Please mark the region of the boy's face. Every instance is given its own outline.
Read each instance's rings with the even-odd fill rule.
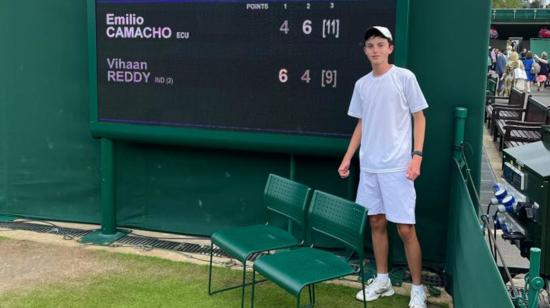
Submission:
[[[388,62],[389,56],[393,51],[393,45],[391,45],[387,39],[381,37],[373,36],[365,41],[364,51],[372,65],[376,65],[383,64]]]

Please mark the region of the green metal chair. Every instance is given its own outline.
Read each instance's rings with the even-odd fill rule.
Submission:
[[[293,223],[301,226],[302,230],[306,231],[305,222],[309,197],[312,189],[304,185],[270,173],[264,192],[264,202],[268,211],[268,218],[266,224],[254,225],[216,232],[211,237],[208,288],[209,295],[237,288],[242,288],[241,295],[241,307],[244,307],[244,295],[246,284],[246,263],[249,258],[256,253],[293,247],[302,245],[304,241],[296,239],[291,233]],[[243,263],[242,284],[214,291],[212,289],[212,261],[214,244],[232,257]],[[272,213],[288,218],[288,231],[269,224]]]
[[[310,304],[315,305],[315,284],[321,282],[338,278],[356,273],[355,269],[344,259],[329,252],[313,248],[314,240],[314,231],[326,235],[340,242],[357,253],[361,261],[359,274],[364,292],[365,283],[363,278],[364,240],[367,212],[365,208],[353,202],[319,191],[315,191],[312,199],[308,217],[308,243],[312,246],[298,248],[260,257],[254,262],[252,284],[252,307],[254,307],[256,272],[279,286],[297,298],[297,307],[300,307],[300,296],[304,287],[308,287]]]

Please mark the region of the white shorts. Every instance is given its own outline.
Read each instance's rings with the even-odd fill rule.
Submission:
[[[368,209],[368,215],[385,214],[387,220],[394,223],[409,224],[415,224],[415,212],[416,194],[414,186],[414,182],[406,178],[406,171],[386,173],[372,173],[361,170],[356,202]]]

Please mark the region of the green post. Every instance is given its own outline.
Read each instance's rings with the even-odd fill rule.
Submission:
[[[90,233],[80,239],[81,243],[90,243],[102,245],[109,245],[113,242],[125,236],[129,232],[125,230],[117,230],[116,225],[115,185],[114,142],[111,139],[101,138],[100,173],[100,193],[101,229]]]
[[[453,153],[453,158],[459,162],[462,162],[462,152],[461,148],[464,141],[465,124],[468,112],[466,108],[461,107],[457,107],[454,114],[455,120],[454,146]]]
[[[114,160],[114,144],[112,140],[103,138],[101,139],[100,162],[101,183],[100,185],[101,219],[102,226],[101,228],[101,232],[106,235],[111,235],[116,233],[116,220],[115,197],[115,184],[114,177],[115,179]]]
[[[296,163],[295,156],[294,154],[290,154],[290,162],[289,179],[294,180],[296,180]],[[294,227],[293,228],[293,223],[291,219],[288,219],[287,224],[287,230],[289,233],[293,233]]]
[[[296,174],[296,163],[294,154],[290,154],[290,164],[289,177],[291,180],[295,180]]]
[[[541,249],[534,247],[530,249],[530,266],[528,278],[528,308],[538,308],[539,296],[539,291],[543,288],[544,284],[543,278],[539,277],[540,269],[540,263]]]

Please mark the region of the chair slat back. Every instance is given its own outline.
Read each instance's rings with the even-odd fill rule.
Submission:
[[[526,109],[525,120],[525,121],[530,122],[544,122],[546,121],[547,113],[547,107],[543,104],[536,100],[532,97],[530,97],[527,103]]]
[[[308,219],[308,229],[310,233],[310,242],[313,242],[313,232],[319,232],[337,240],[355,251],[362,257],[364,253],[364,236],[367,214],[366,208],[348,200],[320,191],[314,191],[312,199]]]
[[[270,174],[267,181],[264,192],[264,201],[268,210],[284,216],[305,228],[305,220],[310,193],[311,189],[307,186],[277,175]]]
[[[512,106],[518,106],[523,107],[525,103],[526,95],[525,93],[515,88],[513,88],[510,94],[509,102],[508,104]]]
[[[496,80],[492,78],[488,78],[487,83],[487,87],[486,91],[488,95],[493,96],[495,95],[497,87],[497,82]]]

